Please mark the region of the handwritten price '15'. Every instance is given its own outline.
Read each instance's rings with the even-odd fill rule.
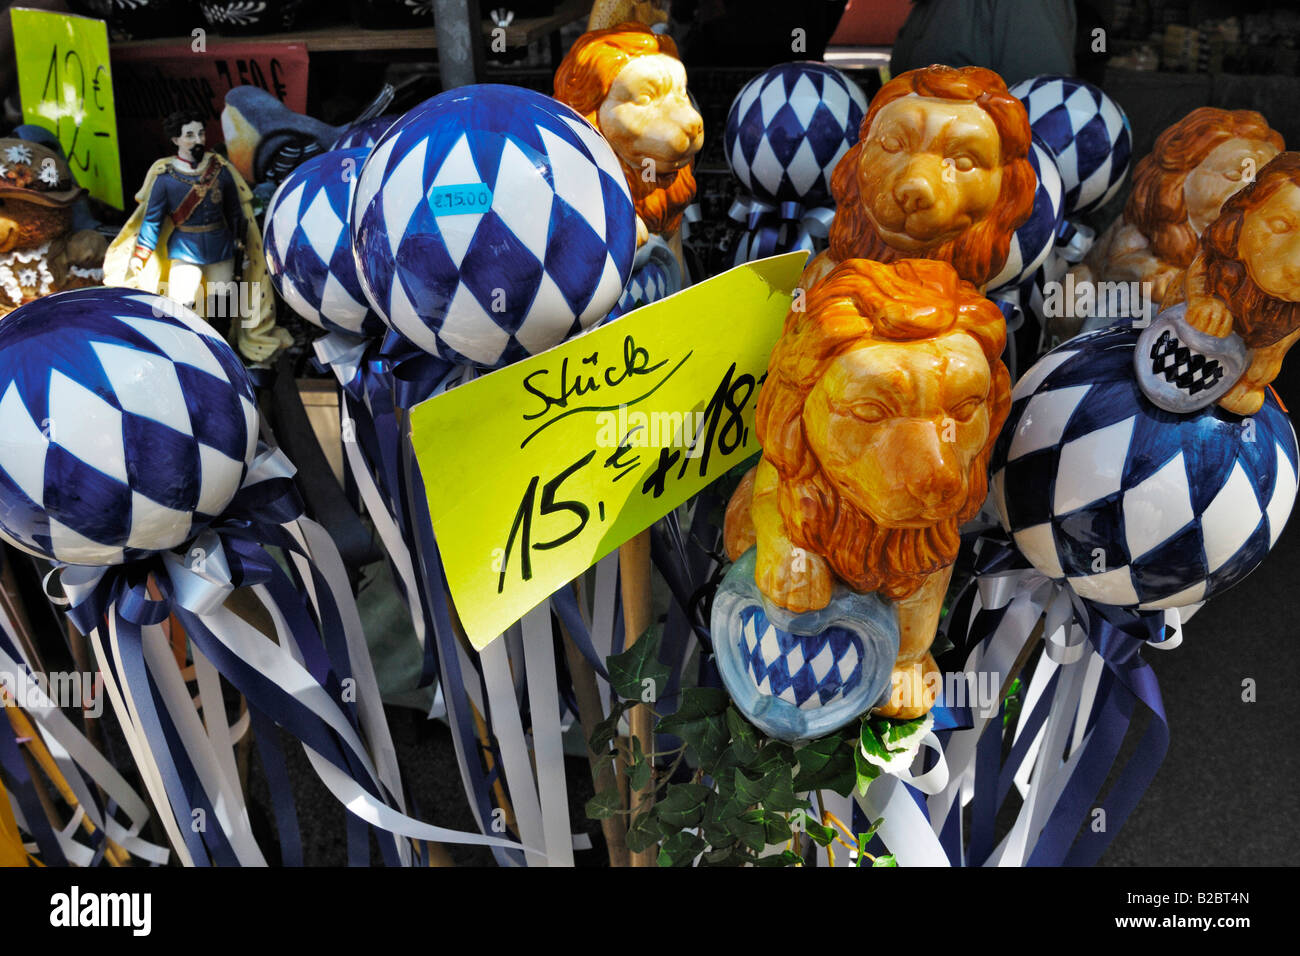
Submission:
[[[529,581],[533,577],[532,552],[556,549],[583,533],[591,517],[592,507],[585,502],[557,497],[563,483],[591,463],[597,454],[594,448],[542,484],[540,474],[531,477],[514,517],[499,565],[498,594],[504,591],[512,554],[518,546],[520,580]],[[663,447],[641,485],[640,494],[658,498],[664,493],[667,476],[680,461],[676,478],[680,481],[693,464],[698,463],[698,475],[707,477],[714,448],[724,456],[730,455],[748,442],[749,432],[742,414],[761,382],[748,373],[736,376],[736,365],[732,362],[707,404],[690,443],[684,448]],[[534,514],[538,518],[565,513],[572,515],[573,527],[557,537],[543,541],[533,541]],[[603,463],[606,468],[624,469],[628,463],[621,458],[627,447],[622,446]],[[605,518],[604,502],[596,504],[601,521]]]
[[[78,51],[70,48],[61,55],[57,43],[52,49],[41,97],[43,101],[56,104],[59,108],[55,118],[56,130],[62,143],[62,119],[72,120],[72,142],[63,148],[70,165],[84,172],[90,170],[91,162],[89,147],[84,147],[82,154],[77,152],[78,141],[87,113],[87,70]],[[101,114],[106,109],[102,97],[109,82],[106,67],[100,63],[90,76],[90,105]],[[107,139],[112,133],[102,130],[95,130],[92,135]],[[64,90],[70,91],[72,103],[64,104]]]

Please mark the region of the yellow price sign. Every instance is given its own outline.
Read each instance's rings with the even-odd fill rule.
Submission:
[[[412,440],[426,489],[432,523],[458,614],[474,647],[480,649],[567,582],[758,450],[753,424],[757,395],[808,253],[797,252],[740,266],[548,351],[455,388],[418,405],[411,412]]]
[[[77,182],[95,198],[120,209],[123,205],[121,174],[107,28],[103,20],[22,8],[10,9],[24,122],[46,128],[55,134]]]

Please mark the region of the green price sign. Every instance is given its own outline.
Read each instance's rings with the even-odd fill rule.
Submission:
[[[122,186],[107,30],[103,20],[22,8],[10,8],[24,122],[51,130],[57,137],[77,182],[96,198],[119,209],[123,206]]]

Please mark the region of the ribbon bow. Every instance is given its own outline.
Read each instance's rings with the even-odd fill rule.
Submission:
[[[749,235],[737,245],[736,264],[767,257],[778,253],[801,250],[816,251],[815,239],[826,239],[834,214],[834,208],[830,206],[819,206],[806,209],[800,201],[785,201],[778,205],[750,196],[741,196],[735,200],[728,214],[731,219],[743,224]]]
[[[85,635],[98,626],[112,605],[122,617],[143,627],[166,621],[174,604],[201,615],[220,607],[235,588],[267,582],[272,574],[273,561],[262,545],[271,544],[300,552],[298,544],[279,526],[303,514],[302,502],[292,481],[294,467],[280,450],[263,446],[248,470],[242,486],[222,516],[195,538],[173,550],[161,552],[124,564],[102,567],[67,565],[58,570],[67,605],[67,614]],[[159,597],[150,594],[149,581],[154,583]]]

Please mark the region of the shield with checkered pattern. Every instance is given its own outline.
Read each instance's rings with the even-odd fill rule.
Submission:
[[[351,228],[362,287],[373,307],[388,324],[426,352],[451,361],[498,368],[551,347],[600,321],[616,303],[629,278],[635,249],[636,222],[630,192],[615,154],[599,132],[573,110],[549,97],[518,87],[479,85],[447,91],[404,115],[372,150],[361,173],[353,203]]]
[[[716,664],[728,692],[743,715],[770,736],[785,740],[811,739],[845,725],[887,697],[900,642],[894,607],[874,594],[859,594],[838,584],[827,607],[796,615],[767,601],[755,583],[757,550],[752,547],[730,567],[715,596],[711,614],[711,631]]]
[[[1045,75],[1023,81],[1010,88],[1010,93],[1022,101],[1028,114],[1032,130],[1054,153],[1064,190],[1064,216],[1071,218],[1101,207],[1117,194],[1130,165],[1131,153],[1131,134],[1128,119],[1119,105],[1099,88],[1077,78]]]
[[[233,350],[198,316],[164,297],[126,289],[93,288],[43,297],[9,314],[0,327],[0,537],[29,553],[67,564],[113,565],[184,544],[224,511],[239,488],[257,447],[258,415],[251,380]]]
[[[307,160],[288,175],[276,191],[266,209],[264,243],[268,274],[277,291],[299,316],[322,329],[368,336],[381,335],[386,327],[370,307],[358,280],[348,224],[352,193],[370,150],[364,148],[332,151]]]
[[[724,133],[725,156],[732,170],[750,194],[769,202],[797,201],[807,205],[821,205],[830,202],[830,178],[841,156],[858,141],[860,127],[867,108],[867,99],[859,87],[840,71],[820,63],[795,62],[776,65],[748,82],[731,104]]]
[[[1035,135],[1031,145],[1029,158],[1037,179],[1034,201],[1030,216],[1013,234],[1004,267],[987,285],[990,293],[1020,285],[1033,276],[1052,251],[1064,213],[1062,184],[1051,150]]]
[[[1028,562],[1048,577],[1065,580],[1079,597],[1101,604],[1152,609],[1194,605],[1241,580],[1258,565],[1276,541],[1292,509],[1297,487],[1297,444],[1291,422],[1272,395],[1256,415],[1245,419],[1213,405],[1191,414],[1176,414],[1156,408],[1140,390],[1133,363],[1139,330],[1125,324],[1076,337],[1047,354],[1016,384],[1010,414],[996,443],[991,462],[991,496],[1002,524]]]

